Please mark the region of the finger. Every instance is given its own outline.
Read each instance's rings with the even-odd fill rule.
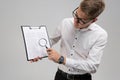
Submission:
[[[51,52],[47,52],[49,56],[51,53]]]
[[[31,58],[30,63],[33,63],[33,59],[32,60]]]
[[[52,56],[48,56],[48,59],[51,60],[52,60]]]
[[[30,62],[32,63],[33,62],[37,62],[40,58],[38,56],[37,58],[31,59]]]
[[[43,58],[38,56],[37,59],[39,60],[40,59],[41,60]]]
[[[32,62],[37,62],[39,60],[36,58],[32,60],[34,61]]]

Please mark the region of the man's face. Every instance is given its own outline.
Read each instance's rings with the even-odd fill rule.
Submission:
[[[85,14],[86,13],[82,12],[83,11],[79,8],[81,7],[76,8],[73,12],[74,22],[75,29],[76,28],[81,29],[79,28],[83,29],[81,28],[87,28],[93,21],[94,20],[89,20]]]

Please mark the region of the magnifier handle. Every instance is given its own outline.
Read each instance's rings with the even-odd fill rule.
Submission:
[[[45,45],[46,49],[48,49],[47,45],[46,47]]]

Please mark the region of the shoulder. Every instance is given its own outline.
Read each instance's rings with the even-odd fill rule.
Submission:
[[[99,25],[95,23],[94,23],[90,25],[90,27],[92,30],[94,32],[99,35],[103,35],[107,37],[108,35],[107,31]]]
[[[67,23],[73,23],[73,18],[65,18],[61,21],[64,23],[64,22]]]
[[[92,24],[88,27],[92,30],[90,31],[91,33],[92,38],[94,38],[94,40],[106,42],[108,38],[108,34],[106,30],[99,25],[95,23]]]
[[[73,26],[73,18],[64,18],[58,26],[57,28],[60,30],[64,30],[69,28]]]

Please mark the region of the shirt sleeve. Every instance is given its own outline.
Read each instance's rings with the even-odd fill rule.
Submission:
[[[62,26],[62,22],[55,30],[52,36],[50,36],[51,45],[53,46],[55,44],[60,40],[61,36]]]
[[[97,39],[97,40],[91,49],[90,48],[89,54],[86,60],[79,60],[79,61],[74,59],[68,58],[66,58],[66,64],[65,65],[69,67],[72,67],[78,69],[83,70],[89,73],[95,73],[100,63],[102,55],[103,55],[103,50],[107,42],[107,34],[105,35],[106,34],[102,35],[98,38],[100,39]]]

